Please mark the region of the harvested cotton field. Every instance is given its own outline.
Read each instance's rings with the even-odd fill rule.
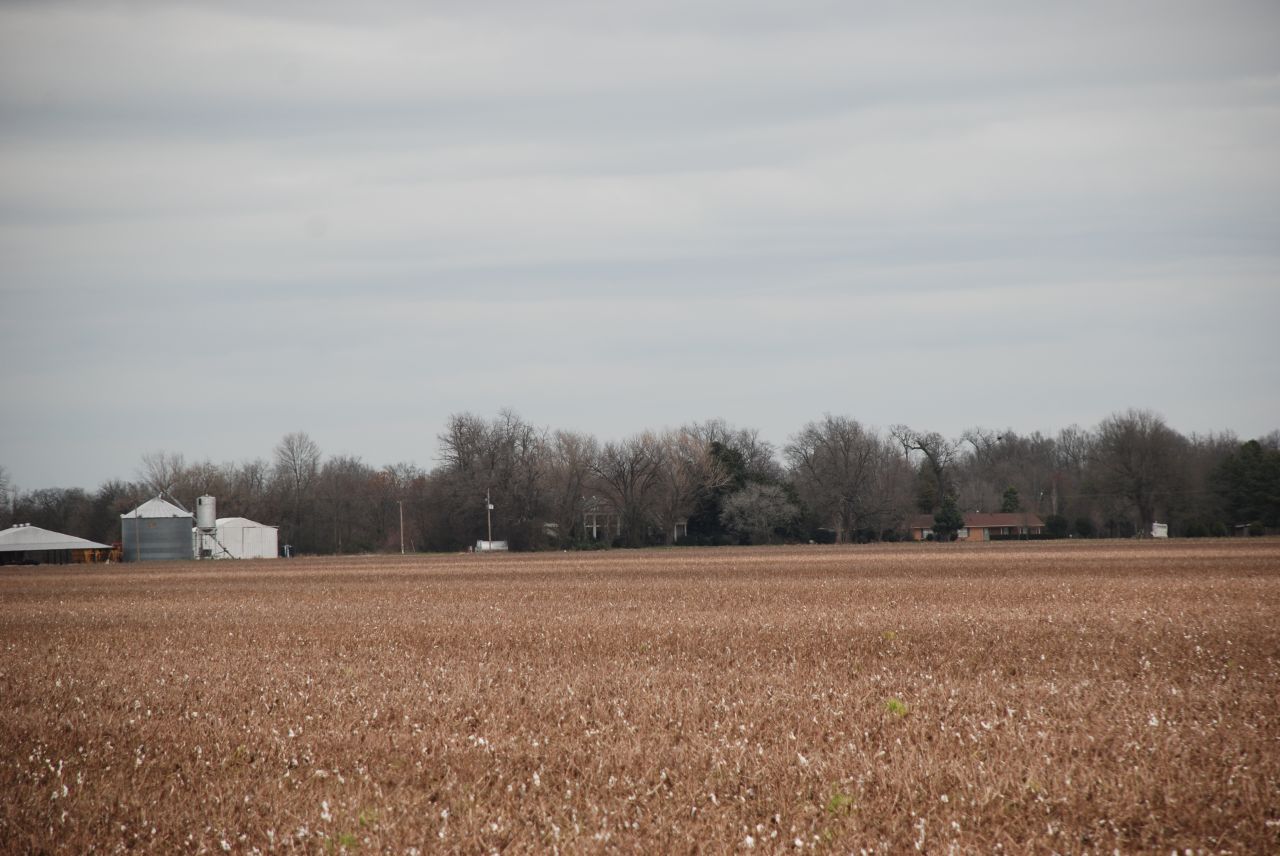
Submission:
[[[1280,542],[1268,539],[1205,542],[1057,542],[629,551],[6,569],[0,573],[0,789],[0,840],[7,851],[304,852],[761,852],[1134,851],[1274,852],[1280,848]]]

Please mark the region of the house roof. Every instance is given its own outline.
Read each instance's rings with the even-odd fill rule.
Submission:
[[[1014,512],[1012,513],[969,513],[964,515],[965,523],[967,527],[1043,527],[1044,523],[1038,515],[1028,512]]]
[[[132,511],[121,515],[122,518],[164,518],[183,517],[195,519],[190,513],[158,496],[145,502]]]
[[[0,532],[0,552],[23,552],[94,549],[111,549],[108,545],[52,531],[28,524],[22,524]]]
[[[964,525],[969,528],[1018,527],[1044,527],[1044,523],[1038,515],[1029,512],[995,513],[972,512],[963,514]],[[932,529],[934,525],[934,516],[925,514],[912,516],[910,523],[912,529]]]

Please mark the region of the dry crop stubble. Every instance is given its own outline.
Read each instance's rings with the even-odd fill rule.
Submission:
[[[398,557],[0,570],[0,688],[3,700],[0,847],[11,850],[298,851],[819,851],[990,850],[1266,852],[1280,848],[1280,542],[919,545],[649,551],[519,556]]]

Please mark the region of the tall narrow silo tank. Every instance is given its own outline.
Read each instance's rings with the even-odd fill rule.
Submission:
[[[205,495],[197,498],[196,507],[196,527],[205,531],[213,531],[216,527],[216,500],[214,496]]]

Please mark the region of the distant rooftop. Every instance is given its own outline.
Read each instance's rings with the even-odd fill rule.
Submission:
[[[193,518],[192,514],[158,496],[143,503],[132,511],[121,515],[121,517],[130,519],[137,518],[149,519],[154,518],[167,518],[180,517]]]
[[[108,545],[45,529],[29,524],[21,524],[0,532],[0,552],[20,552],[99,549],[111,549]]]
[[[243,517],[224,517],[216,519],[216,523],[218,527],[227,526],[232,526],[248,528],[253,527],[269,528],[278,529],[278,527],[260,523]]]

